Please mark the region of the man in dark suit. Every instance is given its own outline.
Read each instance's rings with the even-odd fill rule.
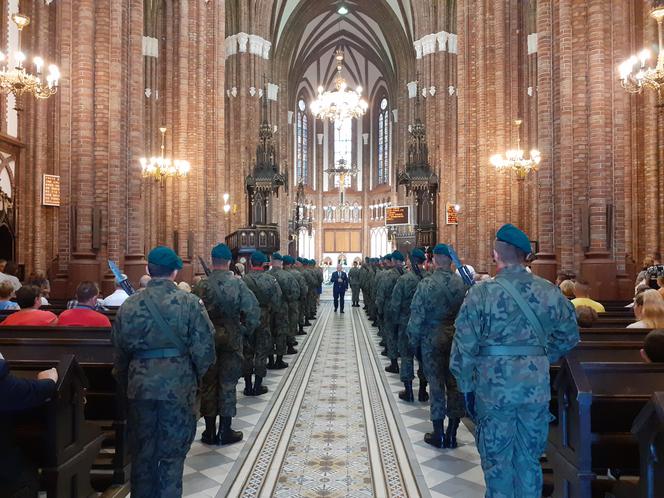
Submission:
[[[20,417],[22,411],[41,405],[55,395],[58,376],[56,369],[50,369],[39,373],[36,380],[17,377],[12,375],[8,364],[0,353],[0,428],[0,490],[0,497],[36,497],[39,490],[39,477],[37,469],[23,454],[14,437],[14,417]]]
[[[336,312],[340,304],[340,313],[344,313],[344,295],[349,286],[348,275],[343,270],[341,265],[337,265],[337,270],[331,275],[331,281],[333,284],[334,310]]]

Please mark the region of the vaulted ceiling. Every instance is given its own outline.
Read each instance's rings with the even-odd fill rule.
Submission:
[[[334,51],[339,48],[344,50],[346,57],[343,76],[352,84],[364,86],[369,94],[384,80],[388,86],[396,85],[398,71],[408,71],[408,66],[403,61],[412,57],[413,10],[411,0],[276,0],[273,5],[271,24],[271,33],[276,57],[283,69],[288,68],[288,78],[292,88],[305,86],[312,92],[320,85],[329,87],[334,77],[336,64],[334,58]],[[342,4],[348,8],[348,14],[340,15],[337,11]]]

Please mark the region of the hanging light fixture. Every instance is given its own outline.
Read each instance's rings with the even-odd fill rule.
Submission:
[[[517,118],[514,122],[517,128],[517,145],[516,149],[507,150],[504,157],[499,154],[493,155],[490,159],[491,164],[498,169],[512,169],[517,175],[518,179],[524,179],[530,171],[537,171],[539,163],[541,162],[541,156],[539,151],[535,149],[530,151],[530,158],[524,157],[524,151],[520,149],[520,136],[519,132],[522,120]]]
[[[24,94],[31,93],[38,99],[45,99],[55,94],[57,91],[60,74],[58,67],[54,64],[47,65],[48,73],[44,78],[45,60],[38,55],[33,58],[34,73],[29,71],[24,65],[28,56],[22,51],[21,42],[22,30],[30,24],[30,17],[20,13],[14,13],[11,18],[18,30],[18,50],[10,54],[0,53],[0,92],[14,95],[18,103],[18,98]]]
[[[660,102],[661,102],[661,89],[664,84],[664,35],[663,31],[664,11],[664,6],[657,6],[650,13],[650,17],[656,20],[658,27],[658,44],[659,50],[657,60],[655,67],[648,67],[648,63],[652,55],[649,49],[643,49],[637,55],[633,55],[619,66],[620,78],[622,87],[629,93],[640,93],[645,88],[649,88],[656,91]]]
[[[189,161],[175,160],[165,157],[165,136],[167,129],[166,127],[160,127],[161,139],[161,154],[159,157],[143,158],[140,159],[143,177],[151,177],[159,181],[169,177],[186,177],[191,169]]]
[[[321,119],[325,119],[336,122],[340,122],[346,119],[356,119],[364,115],[368,108],[368,104],[362,97],[362,88],[361,86],[354,90],[349,90],[346,82],[341,74],[343,67],[344,55],[343,50],[339,49],[335,52],[335,58],[337,62],[337,74],[335,78],[335,91],[326,91],[321,85],[318,89],[318,98],[310,104],[310,108],[315,117]]]

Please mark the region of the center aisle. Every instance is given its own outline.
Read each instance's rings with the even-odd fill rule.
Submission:
[[[236,445],[214,448],[195,443],[188,459],[185,480],[185,496],[210,497],[410,497],[483,497],[483,488],[479,460],[470,435],[460,431],[460,447],[456,450],[439,450],[422,443],[423,432],[430,430],[427,403],[403,403],[397,399],[394,390],[398,388],[398,377],[384,372],[383,358],[379,354],[375,329],[370,326],[362,310],[346,304],[345,314],[334,313],[326,292],[324,293],[316,322],[300,340],[299,354],[287,358],[291,364],[287,370],[268,374],[270,393],[259,398],[248,398],[241,395],[242,381],[238,385],[238,422],[246,420],[244,441]],[[242,399],[260,404],[245,406]]]

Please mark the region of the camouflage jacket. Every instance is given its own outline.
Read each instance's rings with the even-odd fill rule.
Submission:
[[[351,288],[355,288],[360,286],[361,285],[360,280],[361,282],[361,272],[360,268],[354,267],[353,267],[349,269],[348,273],[349,283]]]
[[[291,303],[300,300],[300,287],[299,283],[291,273],[281,268],[271,268],[267,273],[275,278],[280,286],[285,303]]]
[[[463,302],[467,289],[460,277],[447,269],[438,268],[430,277],[421,280],[417,286],[415,293],[412,299],[410,316],[407,327],[407,332],[410,344],[415,350],[424,337],[438,336],[442,333],[445,339],[451,342],[454,332],[454,321]]]
[[[262,309],[270,311],[279,309],[283,304],[283,297],[281,289],[276,279],[268,273],[263,271],[251,271],[243,276],[243,281],[256,297]]]
[[[217,349],[223,351],[242,351],[243,337],[251,335],[260,322],[260,309],[258,301],[252,292],[242,280],[229,271],[213,270],[207,279],[203,279],[193,290],[203,301],[210,317],[215,327]]]
[[[298,283],[300,291],[299,298],[301,302],[307,299],[308,293],[308,285],[306,280],[302,273],[295,268],[291,268],[286,271],[296,279]]]
[[[369,269],[366,265],[362,265],[359,270],[359,280],[360,286],[363,291],[367,289],[368,289],[370,273],[371,273]]]
[[[574,308],[553,284],[528,272],[521,266],[513,266],[501,270],[496,279],[508,279],[524,298],[539,319],[547,335],[546,348],[548,356],[507,356],[479,357],[479,347],[487,345],[540,345],[537,335],[514,299],[495,281],[487,281],[474,285],[464,302],[456,322],[456,333],[453,344],[450,367],[456,378],[461,392],[475,392],[484,403],[498,406],[527,403],[545,403],[550,399],[549,362],[556,361],[574,347],[580,339]]]
[[[408,271],[398,279],[393,289],[391,298],[385,303],[384,314],[388,319],[393,321],[402,325],[407,325],[411,311],[411,303],[417,287],[423,278],[412,271]]]
[[[118,383],[130,399],[174,401],[190,404],[194,402],[198,382],[215,361],[214,328],[200,299],[179,289],[172,281],[165,279],[152,279],[144,291],[129,297],[118,310],[112,331],[112,340],[115,350],[113,373]],[[165,336],[155,322],[145,303],[146,295],[152,299],[165,321],[188,349],[188,355],[174,358],[143,359],[131,358],[135,352],[147,350],[176,347]]]
[[[385,316],[385,308],[387,303],[391,298],[392,292],[397,281],[403,274],[403,269],[391,268],[390,269],[382,272],[381,276],[376,285],[375,300],[378,313]]]
[[[307,285],[308,292],[311,293],[317,289],[318,285],[318,279],[316,274],[315,276],[314,270],[307,268],[303,268],[300,270],[300,274],[303,275],[306,281]]]

